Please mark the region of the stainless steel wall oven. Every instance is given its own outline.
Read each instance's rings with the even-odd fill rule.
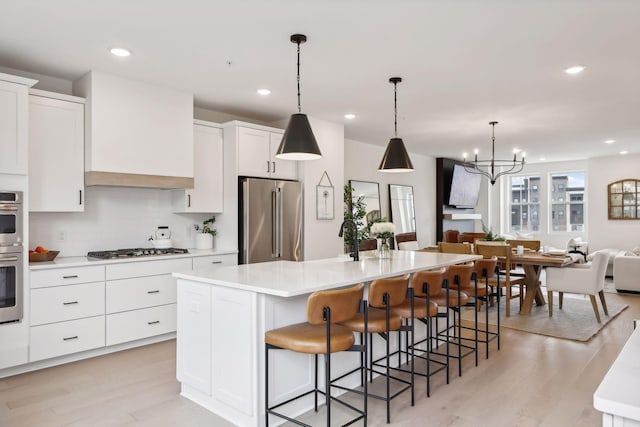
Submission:
[[[23,229],[23,215],[22,192],[16,191],[0,191],[0,323],[13,322],[21,320],[23,316]]]

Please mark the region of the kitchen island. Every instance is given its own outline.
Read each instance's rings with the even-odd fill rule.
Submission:
[[[284,261],[200,269],[190,273],[174,273],[178,286],[177,363],[177,377],[180,382],[182,395],[237,425],[248,426],[264,426],[264,331],[306,320],[306,304],[309,294],[321,290],[332,289],[413,272],[467,262],[480,258],[476,255],[405,251],[393,251],[390,259],[379,259],[372,253],[361,253],[361,260],[356,262],[346,257],[300,262]],[[270,396],[276,401],[282,401],[312,387],[314,367],[312,356],[282,351],[270,356]],[[332,359],[334,375],[345,372],[358,364],[358,354],[336,354]],[[312,408],[312,401],[299,400],[291,410],[300,414]],[[359,379],[354,377],[351,386],[359,385]],[[374,347],[374,354],[380,354],[382,347],[378,347]]]

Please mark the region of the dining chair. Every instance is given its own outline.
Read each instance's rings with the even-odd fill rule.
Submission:
[[[511,246],[512,250],[516,250],[518,246],[523,246],[523,248],[531,250],[536,252],[540,251],[541,245],[541,240],[523,239],[507,239],[506,242]],[[524,272],[517,269],[518,265],[513,263],[511,266],[511,276],[524,276]]]
[[[396,248],[400,250],[418,250],[419,246],[417,240],[417,234],[414,232],[409,232],[405,233],[400,233],[395,235]]]
[[[501,288],[505,288],[506,295],[505,306],[505,316],[510,317],[510,306],[512,298],[519,298],[522,306],[525,284],[524,277],[520,277],[516,278],[512,277],[510,269],[505,269],[504,273],[499,272],[489,277],[489,285],[493,290],[495,287],[497,292],[501,292]],[[476,254],[481,255],[486,258],[496,257],[507,265],[511,265],[511,246],[503,242],[489,242],[477,241],[475,247]],[[515,295],[511,294],[513,285],[519,287],[519,293]]]
[[[472,254],[472,245],[468,243],[458,243],[438,242],[438,248],[439,252],[444,253],[467,254]]]
[[[598,294],[603,308],[604,314],[608,315],[604,292],[604,285],[605,273],[608,261],[608,256],[603,253],[596,253],[590,263],[586,264],[576,264],[566,268],[547,267],[546,278],[546,285],[548,293],[549,318],[553,316],[553,291],[559,292],[559,309],[563,309],[563,296],[564,292],[590,295],[591,303],[597,320],[600,324],[601,320],[596,301],[595,295]]]
[[[377,248],[377,239],[373,238],[371,239],[366,239],[359,242],[359,250],[361,251],[376,250]]]
[[[474,240],[482,239],[486,236],[485,233],[481,232],[463,232],[458,235],[458,243],[473,243],[476,241]]]
[[[458,243],[458,235],[461,233],[457,230],[445,230],[443,234],[443,241],[449,243]]]

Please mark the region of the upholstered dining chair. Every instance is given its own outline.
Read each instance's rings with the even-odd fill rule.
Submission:
[[[400,233],[395,235],[397,249],[402,250],[418,250],[419,246],[417,240],[417,236],[415,232],[409,232],[405,233]]]
[[[460,232],[457,230],[445,230],[443,234],[443,241],[449,243],[458,243],[458,236]]]
[[[549,318],[553,316],[553,291],[559,292],[559,309],[563,309],[563,292],[585,294],[589,295],[597,321],[601,321],[595,297],[598,293],[603,308],[604,314],[608,316],[608,310],[606,304],[604,293],[604,285],[605,273],[608,261],[608,255],[604,253],[595,253],[591,263],[573,265],[565,268],[547,267],[546,274],[546,285],[548,293]]]
[[[486,236],[485,233],[479,232],[463,232],[458,235],[458,243],[473,243],[478,239],[482,239]]]
[[[377,248],[377,239],[373,238],[372,239],[368,239],[360,241],[359,244],[359,251],[376,250]]]
[[[518,246],[523,246],[523,248],[531,250],[538,252],[541,247],[541,240],[523,239],[509,239],[505,241],[510,245],[512,249],[517,249]],[[525,273],[521,270],[516,270],[517,265],[511,265],[511,276],[519,276],[523,277]]]

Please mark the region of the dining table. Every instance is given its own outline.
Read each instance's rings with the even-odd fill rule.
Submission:
[[[520,309],[520,314],[530,314],[534,302],[539,306],[545,305],[546,303],[540,287],[540,276],[544,267],[565,267],[579,261],[582,257],[575,254],[568,254],[564,252],[550,252],[546,253],[526,249],[519,255],[514,247],[509,261],[513,264],[517,264],[522,266],[524,271],[525,290],[525,297]]]

